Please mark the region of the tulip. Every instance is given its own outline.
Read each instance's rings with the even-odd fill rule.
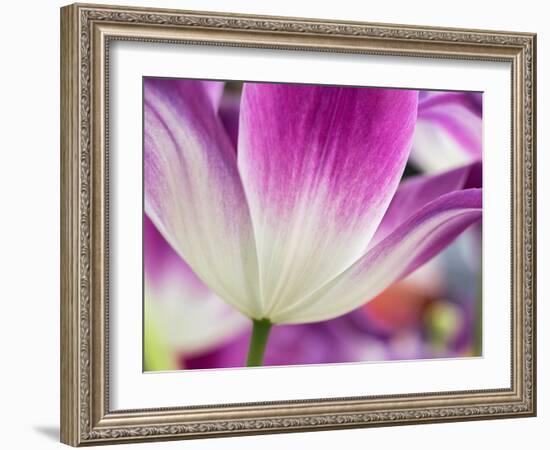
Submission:
[[[184,259],[194,272],[216,295],[251,319],[254,325],[247,364],[260,365],[271,325],[316,322],[338,317],[360,306],[431,259],[469,226],[481,220],[482,189],[476,188],[452,190],[436,189],[436,195],[424,195],[399,216],[399,222],[387,225],[383,219],[396,192],[410,152],[417,114],[418,92],[408,90],[280,84],[245,83],[242,91],[236,148],[225,127],[207,85],[199,81],[147,78],[144,83],[144,176],[146,213],[175,251]]]

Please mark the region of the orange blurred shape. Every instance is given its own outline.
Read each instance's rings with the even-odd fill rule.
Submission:
[[[402,281],[391,286],[365,305],[363,309],[376,324],[389,332],[400,330],[422,324],[424,314],[427,308],[434,300],[433,291],[425,286],[409,281]]]

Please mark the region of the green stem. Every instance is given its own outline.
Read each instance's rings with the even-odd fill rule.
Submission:
[[[263,319],[261,320],[253,320],[253,328],[249,348],[247,363],[247,367],[261,366],[270,330],[271,330],[272,324],[268,319]]]

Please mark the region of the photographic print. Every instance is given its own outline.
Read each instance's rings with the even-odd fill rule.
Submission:
[[[61,8],[61,371],[61,441],[74,446],[510,418],[536,416],[536,37],[534,33],[246,15],[240,14],[76,4]]]
[[[481,297],[482,199],[482,92],[446,91],[143,77],[143,159],[144,163],[143,266],[143,370],[155,371],[394,361],[482,356]]]

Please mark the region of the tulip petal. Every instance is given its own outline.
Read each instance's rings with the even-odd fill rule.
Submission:
[[[203,86],[207,96],[209,99],[215,111],[219,108],[221,104],[225,86],[225,82],[221,81],[191,81],[197,83],[201,83]]]
[[[423,92],[420,97],[418,109],[418,117],[413,144],[412,157],[416,164],[427,172],[438,172],[456,167],[481,159],[482,149],[482,125],[481,94],[464,92]]]
[[[257,265],[254,238],[249,212],[237,167],[235,152],[208,96],[207,89],[201,82],[188,80],[160,79],[147,78],[144,83],[144,174],[145,210],[159,231],[206,285],[220,297],[250,317],[256,317],[258,313]]]
[[[258,256],[262,305],[266,317],[271,318],[282,305],[300,298],[342,272],[364,253],[396,189],[408,157],[417,112],[417,91],[282,84],[265,84],[245,83],[242,96],[239,128],[238,161],[253,220]]]
[[[403,278],[428,261],[450,243],[469,226],[481,220],[482,189],[468,189],[450,193],[442,196],[425,206],[370,250],[350,268],[313,294],[302,299],[285,310],[280,311],[273,321],[283,323],[299,323],[319,321],[339,316],[352,310],[372,299],[393,283]]]
[[[482,163],[479,161],[435,175],[417,176],[406,179],[399,186],[369,246],[370,249],[415,213],[430,202],[443,195],[457,190],[482,187]]]

